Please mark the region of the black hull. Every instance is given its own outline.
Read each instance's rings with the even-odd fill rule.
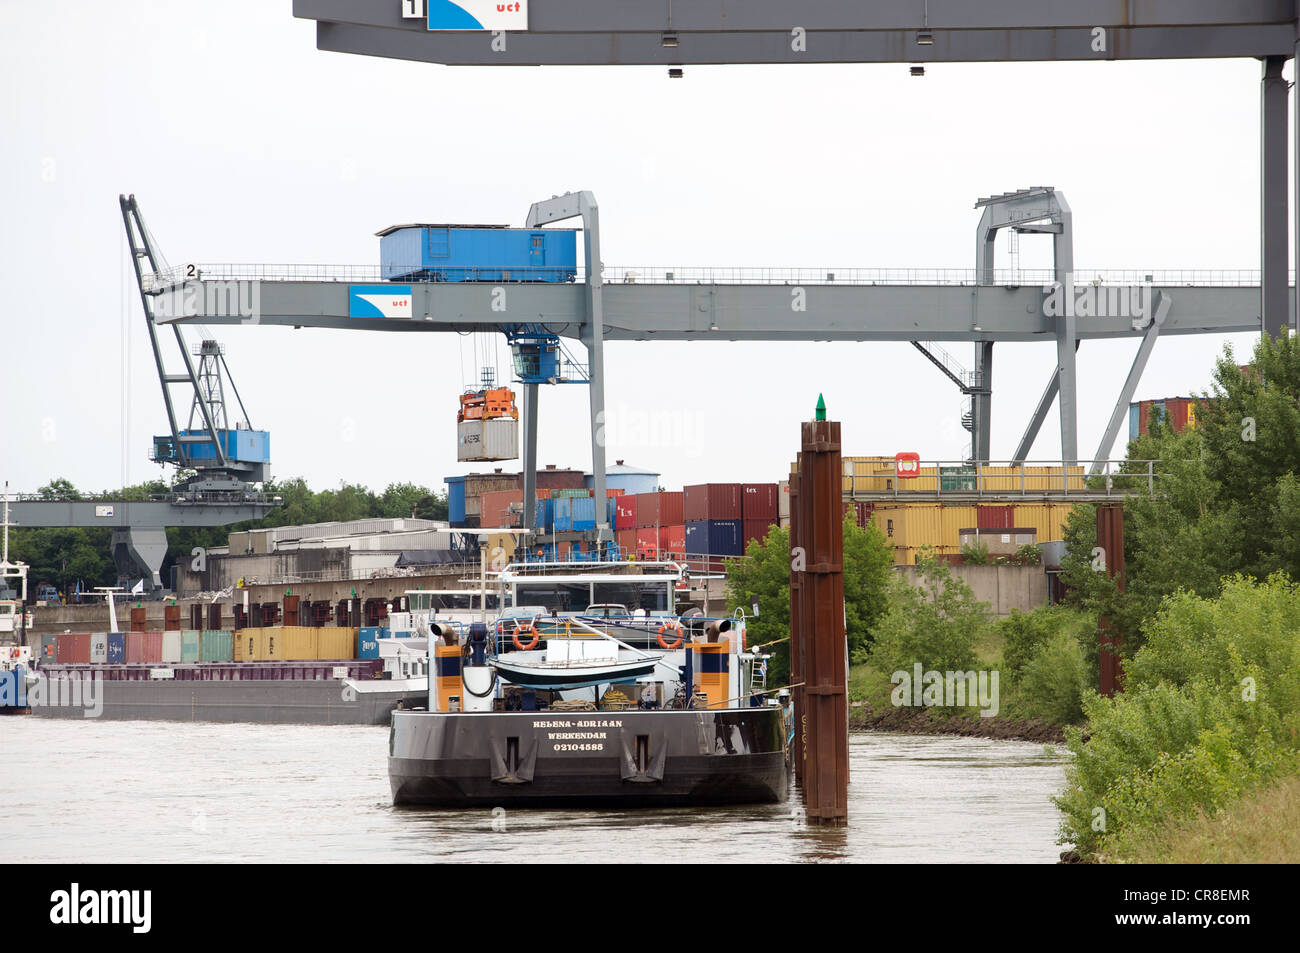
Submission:
[[[389,772],[394,804],[441,808],[544,807],[669,807],[782,802],[787,796],[788,773],[782,712],[774,707],[712,711],[628,711],[624,712],[443,714],[424,712],[393,712],[390,736]]]

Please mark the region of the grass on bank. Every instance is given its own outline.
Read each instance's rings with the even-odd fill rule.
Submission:
[[[1191,864],[1291,864],[1300,861],[1300,776],[1293,776],[1248,795],[1211,817],[1202,812],[1189,821],[1157,827],[1134,838],[1123,853],[1101,858],[1117,862]]]

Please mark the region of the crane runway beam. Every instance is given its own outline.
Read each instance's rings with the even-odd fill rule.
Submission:
[[[402,17],[399,3],[378,4],[364,0],[294,0],[294,16],[317,21],[317,47],[321,50],[453,65],[667,65],[765,63],[906,63],[1182,59],[1294,55],[1296,11],[1294,0],[1186,0],[1164,3],[1117,3],[1112,0],[1086,0],[1046,4],[1038,0],[1000,0],[984,3],[896,0],[868,4],[829,0],[808,0],[795,6],[786,0],[750,0],[743,4],[704,0],[674,8],[653,4],[611,4],[602,0],[549,0],[529,8],[526,31],[430,31],[422,20]]]
[[[1047,342],[1057,338],[1057,319],[1044,313],[1047,294],[1041,287],[935,285],[759,284],[694,284],[637,282],[603,284],[603,340],[937,341]],[[543,324],[559,336],[581,340],[588,315],[582,284],[432,282],[411,284],[411,317],[362,318],[349,316],[349,284],[343,281],[260,280],[261,311],[254,322],[234,309],[199,307],[195,313],[158,320],[162,323],[221,325],[250,324],[379,331],[499,331],[522,322]],[[1260,290],[1258,286],[1180,285],[1167,290],[1178,299],[1161,328],[1161,336],[1260,331]],[[1078,317],[1076,336],[1081,340],[1143,336],[1145,329],[1123,315],[1112,317]],[[505,289],[503,312],[498,289]]]

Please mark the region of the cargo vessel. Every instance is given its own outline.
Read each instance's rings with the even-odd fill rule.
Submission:
[[[666,613],[639,615],[608,603],[568,617],[546,609],[489,626],[429,622],[431,661],[427,698],[421,708],[392,712],[388,767],[394,804],[435,808],[643,806],[710,805],[783,802],[788,794],[793,717],[787,692],[766,687],[767,654],[747,647],[743,612],[724,619]],[[651,594],[664,584],[664,573],[633,576],[613,566],[592,566],[593,573],[575,573],[595,591],[604,586],[643,586]],[[548,584],[524,568],[502,573],[502,581],[512,587]],[[572,584],[568,576],[549,575],[550,586]]]
[[[388,637],[388,630],[288,626],[208,632],[69,633],[41,638],[42,657],[27,678],[27,697],[32,714],[43,717],[267,723],[272,724],[387,724],[392,710],[423,703],[427,695],[427,640]],[[354,646],[344,656],[341,645]]]

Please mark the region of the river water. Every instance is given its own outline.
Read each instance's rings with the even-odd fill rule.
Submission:
[[[851,736],[850,823],[846,829],[826,830],[805,826],[796,794],[788,804],[721,809],[609,811],[425,811],[392,807],[386,772],[387,728],[284,726],[11,718],[0,719],[0,852],[0,862],[417,862],[421,861],[540,862],[774,862],[807,861],[906,862],[1055,862],[1062,848],[1055,843],[1059,815],[1049,799],[1063,787],[1065,754],[1037,744],[953,737],[860,733]]]

